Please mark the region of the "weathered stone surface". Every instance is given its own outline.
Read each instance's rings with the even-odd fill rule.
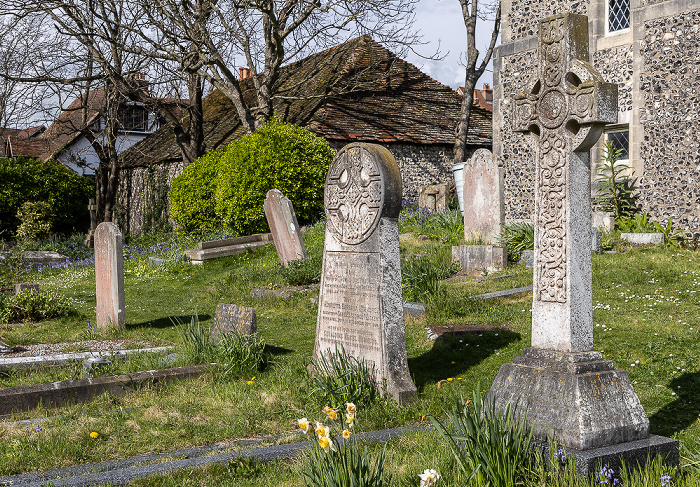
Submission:
[[[342,347],[350,354],[367,362],[373,368],[378,385],[385,381],[387,390],[398,403],[405,403],[415,398],[417,393],[409,373],[406,353],[398,230],[398,217],[401,206],[401,179],[398,167],[391,153],[383,147],[371,144],[354,143],[347,146],[339,152],[328,170],[324,195],[324,202],[327,219],[323,259],[323,265],[314,355],[326,354]]]
[[[505,269],[507,265],[507,249],[503,247],[498,247],[491,245],[461,245],[452,247],[452,262],[459,262],[463,271],[469,274],[486,271],[493,272]]]
[[[449,183],[438,184],[425,186],[420,186],[419,191],[418,206],[433,211],[447,210],[449,203]]]
[[[250,307],[241,306],[233,304],[219,303],[216,308],[213,326],[211,332],[211,340],[216,341],[222,336],[237,332],[246,335],[256,334],[257,330],[257,321],[255,309]]]
[[[306,260],[308,257],[294,209],[290,200],[280,191],[276,189],[273,189],[268,192],[264,201],[264,209],[267,221],[270,228],[280,262],[286,267],[290,261],[301,260]]]
[[[595,227],[591,227],[591,247],[592,251],[598,252],[602,250],[602,235],[600,231]]]
[[[614,214],[611,212],[600,212],[596,211],[592,213],[592,225],[600,231],[604,231],[611,232],[614,230]]]
[[[641,245],[659,245],[664,243],[664,235],[661,233],[620,233],[620,239],[634,244]]]
[[[602,82],[600,76],[586,62],[588,56],[587,19],[582,16],[567,14],[549,17],[541,21],[539,51],[540,77],[530,95],[517,97],[514,115],[514,130],[528,133],[536,154],[535,215],[535,253],[532,331],[532,346],[510,364],[502,365],[491,388],[491,394],[500,410],[518,401],[528,409],[528,421],[533,424],[536,436],[543,441],[549,436],[569,448],[584,450],[641,440],[649,437],[649,422],[625,372],[614,369],[612,362],[602,359],[601,353],[593,352],[590,179],[588,150],[600,135],[604,123],[616,121],[616,87]]]
[[[21,256],[23,261],[35,264],[54,264],[66,262],[68,259],[68,257],[64,255],[57,252],[51,251],[24,251]]]
[[[39,285],[34,283],[18,283],[20,284],[15,284],[15,294],[17,294],[24,290],[31,289],[37,291],[39,290]]]
[[[101,328],[111,327],[124,328],[125,324],[124,278],[123,269],[123,252],[122,235],[116,225],[110,222],[102,222],[96,228],[94,241],[95,251],[96,299],[97,303],[96,312],[96,325]]]
[[[524,265],[528,268],[532,269],[534,266],[534,251],[532,250],[524,250],[521,254],[519,261],[519,263]]]
[[[463,199],[465,240],[480,237],[485,243],[496,245],[505,221],[503,190],[503,173],[492,153],[486,149],[478,149],[464,166],[463,173]]]
[[[185,255],[194,264],[202,264],[203,262],[223,257],[235,255],[260,247],[273,243],[273,236],[269,233],[265,233],[220,240],[200,242],[197,249],[192,249],[185,251]]]

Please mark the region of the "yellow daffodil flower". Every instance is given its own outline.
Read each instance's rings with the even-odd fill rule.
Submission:
[[[353,427],[355,418],[355,415],[353,414],[347,413],[345,422],[347,423],[349,428]]]
[[[308,418],[302,418],[298,420],[298,425],[301,430],[305,433],[309,433],[312,429],[310,424],[307,419]]]
[[[350,439],[352,434],[351,433],[349,430],[345,429],[344,431],[343,429],[342,435],[344,439],[348,440]]]
[[[356,412],[356,405],[355,407],[354,403],[346,403],[346,409],[347,413],[354,415]]]
[[[330,450],[337,451],[335,446],[328,436],[323,436],[319,438],[318,443],[325,452],[328,452],[330,448]]]

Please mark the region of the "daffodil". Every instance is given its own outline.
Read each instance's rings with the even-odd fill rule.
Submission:
[[[353,414],[347,413],[345,422],[347,423],[349,428],[353,427],[355,418],[355,415]]]
[[[344,431],[343,429],[342,435],[344,439],[348,440],[350,439],[352,435],[350,431],[346,429]]]
[[[326,426],[321,423],[316,422],[316,426],[315,431],[318,436],[321,437],[323,436],[328,437],[330,432],[330,429]]]
[[[330,448],[330,450],[337,451],[335,446],[328,436],[322,436],[318,438],[318,443],[325,452],[328,452]]]
[[[301,430],[305,432],[303,433],[308,433],[312,431],[311,425],[310,424],[307,419],[308,418],[302,418],[298,420],[298,425]]]
[[[420,487],[430,487],[435,486],[440,477],[436,470],[432,469],[425,469],[423,474],[419,474],[420,482]]]
[[[356,412],[356,405],[355,407],[354,403],[346,403],[346,409],[347,413],[354,415]]]

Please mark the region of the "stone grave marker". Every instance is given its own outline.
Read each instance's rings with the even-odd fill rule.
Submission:
[[[442,183],[440,184],[424,186],[420,187],[419,192],[418,206],[422,208],[426,208],[431,211],[439,211],[447,209],[449,204],[450,191],[449,190],[449,183]]]
[[[308,257],[294,209],[290,200],[280,191],[276,189],[271,189],[266,195],[264,202],[264,209],[267,221],[270,228],[278,256],[282,264],[286,267],[290,261],[301,260],[306,260]]]
[[[113,327],[124,328],[125,324],[124,312],[125,308],[124,293],[123,252],[122,235],[116,224],[109,222],[103,222],[98,225],[95,232],[95,263],[96,285],[96,326],[102,328]]]
[[[213,326],[211,332],[211,341],[217,341],[222,336],[234,333],[235,329],[243,335],[251,335],[257,333],[257,321],[255,309],[251,307],[240,306],[233,304],[219,303],[216,308]]]
[[[574,454],[577,472],[585,477],[592,473],[597,461],[618,465],[620,457],[632,464],[646,459],[647,452],[668,454],[670,463],[678,460],[677,441],[649,435],[649,422],[626,373],[617,369],[593,348],[591,245],[590,166],[589,150],[598,139],[606,123],[617,121],[617,85],[605,83],[588,62],[588,23],[585,15],[563,14],[546,18],[540,22],[539,77],[531,93],[516,98],[513,120],[514,130],[526,133],[536,155],[535,182],[535,237],[532,327],[532,344],[513,363],[502,365],[490,391],[498,410],[517,402],[527,407],[527,420],[534,425],[535,436],[546,443],[548,435],[567,447],[567,454]]]
[[[93,248],[94,244],[94,235],[97,225],[97,206],[94,198],[90,198],[89,201],[88,208],[90,216],[90,229],[88,234],[85,240],[85,246],[89,248]]]
[[[498,245],[498,238],[501,233],[505,220],[503,189],[503,169],[499,166],[492,153],[486,149],[478,149],[464,165],[463,174],[463,209],[465,236],[465,240],[480,238],[484,241],[486,245],[470,245],[452,246],[452,260],[459,262],[463,270],[467,273],[480,272],[484,270],[492,272],[504,269],[507,265],[507,252],[505,248]]]
[[[342,347],[347,353],[364,361],[373,368],[378,385],[384,383],[388,391],[400,405],[416,398],[417,392],[408,370],[404,324],[398,225],[398,217],[401,207],[402,183],[397,163],[389,151],[377,144],[353,143],[344,147],[336,156],[329,169],[325,183],[324,203],[327,220],[325,237],[314,356],[331,353]]]

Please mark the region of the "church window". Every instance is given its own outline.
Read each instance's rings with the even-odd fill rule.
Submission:
[[[619,162],[627,163],[629,160],[629,130],[620,130],[618,131],[611,131],[606,134],[607,140],[612,143],[613,150],[622,150],[618,159]]]
[[[607,0],[608,10],[608,32],[610,33],[628,29],[630,26],[630,0]]]

